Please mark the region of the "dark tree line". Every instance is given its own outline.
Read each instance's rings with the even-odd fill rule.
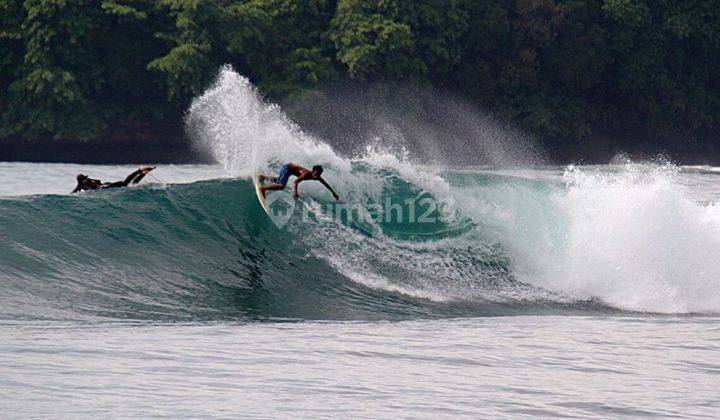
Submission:
[[[410,81],[452,91],[561,149],[566,142],[598,141],[597,136],[628,136],[630,144],[653,140],[678,150],[690,143],[711,146],[720,125],[720,0],[245,0],[0,0],[0,138],[91,140],[119,133],[134,135],[176,125],[192,97],[200,93],[215,76],[220,65],[228,63],[257,83],[271,99],[301,97],[326,83],[352,79],[369,82]]]

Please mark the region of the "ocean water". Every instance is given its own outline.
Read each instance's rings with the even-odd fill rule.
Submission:
[[[213,87],[194,101],[187,115],[188,132],[217,158],[217,166],[161,166],[136,187],[70,195],[77,172],[110,181],[121,179],[135,167],[58,164],[0,163],[0,282],[0,403],[3,418],[190,417],[315,418],[466,417],[720,417],[720,215],[720,168],[677,166],[667,162],[639,163],[620,159],[611,165],[553,167],[519,162],[523,157],[497,154],[492,160],[498,165],[467,167],[414,160],[412,150],[388,146],[384,139],[374,139],[352,156],[340,156],[329,143],[308,135],[286,117],[281,108],[265,103],[246,80],[226,67]],[[257,172],[273,172],[285,161],[325,165],[325,176],[343,199],[338,205],[318,183],[302,183],[298,202],[276,192],[270,218],[260,209],[250,177]]]
[[[310,418],[481,417],[669,417],[716,418],[720,407],[717,390],[720,367],[717,356],[718,319],[693,317],[621,316],[587,316],[536,316],[459,318],[439,320],[352,322],[306,322],[106,323],[81,325],[62,323],[4,323],[0,328],[1,385],[4,418],[55,417],[191,417]]]

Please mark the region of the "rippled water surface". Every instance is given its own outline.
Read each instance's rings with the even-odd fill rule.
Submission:
[[[114,417],[338,417],[446,417],[450,416],[487,417],[561,416],[578,417],[652,416],[671,417],[717,417],[720,413],[720,329],[717,318],[583,317],[545,316],[395,322],[214,324],[208,325],[94,324],[87,325],[6,323],[0,326],[0,385],[3,395],[3,411],[13,417],[96,417],[109,414]]]

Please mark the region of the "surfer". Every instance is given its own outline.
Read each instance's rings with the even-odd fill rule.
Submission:
[[[127,176],[124,181],[110,182],[103,182],[99,180],[90,178],[86,175],[82,174],[78,174],[76,178],[77,184],[72,193],[88,190],[105,189],[122,187],[126,187],[131,183],[136,184],[142,180],[148,173],[157,167],[151,166],[141,166],[141,167]]]
[[[293,198],[299,198],[298,187],[299,183],[308,180],[314,180],[318,181],[328,189],[332,194],[336,201],[339,197],[329,184],[322,178],[323,168],[321,165],[314,165],[311,170],[292,163],[286,163],[281,166],[278,177],[271,178],[264,175],[259,175],[258,179],[261,184],[266,180],[270,180],[271,184],[261,186],[260,189],[263,199],[266,195],[266,191],[284,190],[291,175],[297,177],[293,185]]]

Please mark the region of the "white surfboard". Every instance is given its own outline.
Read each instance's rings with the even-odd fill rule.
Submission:
[[[260,189],[262,185],[258,178],[260,177],[257,173],[254,177],[253,181],[256,193],[261,206],[266,214],[270,215],[268,205],[265,197],[263,197]]]

